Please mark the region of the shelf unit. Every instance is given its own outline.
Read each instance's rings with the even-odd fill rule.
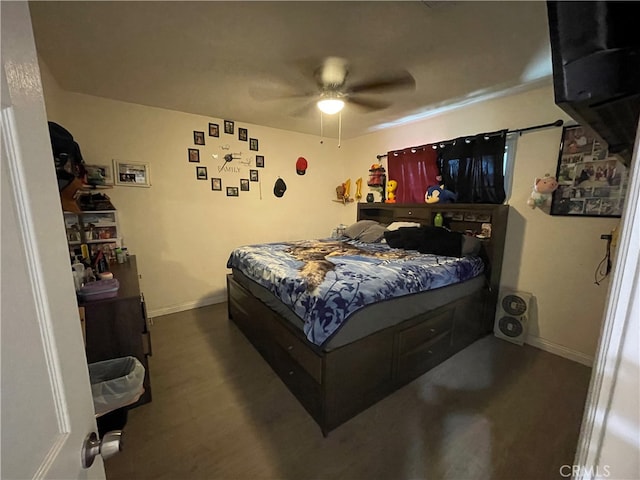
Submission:
[[[103,210],[101,211],[87,211],[79,214],[68,212],[64,212],[64,219],[70,255],[77,255],[82,244],[87,244],[89,252],[92,257],[102,250],[109,260],[115,260],[115,248],[121,246],[122,241],[116,210]]]

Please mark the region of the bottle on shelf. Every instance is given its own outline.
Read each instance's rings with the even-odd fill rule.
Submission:
[[[85,261],[90,263],[90,254],[88,245],[86,243],[82,243],[84,244],[81,244],[81,252],[82,256],[85,260]]]
[[[102,250],[98,250],[93,263],[94,271],[99,274],[109,271],[109,264],[107,259]]]
[[[441,213],[442,212],[437,212],[434,218],[434,226],[438,227],[442,227],[443,225],[443,217]]]

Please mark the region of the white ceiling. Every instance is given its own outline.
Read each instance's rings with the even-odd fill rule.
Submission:
[[[374,95],[367,98],[393,102],[389,108],[366,113],[349,104],[343,112],[343,139],[361,135],[391,122],[428,115],[441,108],[503,92],[537,85],[552,74],[545,2],[379,2],[375,1],[345,2],[48,2],[30,2],[37,50],[63,89],[112,99],[318,135],[320,130],[320,113],[313,107],[301,116],[298,112],[307,99],[264,100],[255,98],[256,88],[277,88],[284,92],[314,92],[313,70],[327,56],[345,57],[350,63],[350,83],[404,69],[414,75],[417,89]],[[334,118],[325,123],[325,135],[337,137]]]

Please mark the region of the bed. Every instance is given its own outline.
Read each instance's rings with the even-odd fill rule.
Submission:
[[[435,213],[442,213],[446,225],[453,231],[491,235],[479,241],[476,256],[425,255],[410,249],[391,248],[384,243],[370,243],[348,238],[309,240],[271,244],[266,252],[256,246],[239,247],[231,253],[228,265],[231,269],[227,282],[229,317],[240,329],[319,425],[324,435],[373,404],[445,360],[492,330],[500,278],[508,212],[507,205],[400,205],[372,203],[358,205],[358,225],[367,221],[381,225],[405,221],[432,226]]]

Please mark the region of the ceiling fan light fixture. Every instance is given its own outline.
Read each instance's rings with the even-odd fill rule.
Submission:
[[[323,113],[331,115],[335,114],[341,111],[345,104],[343,100],[335,98],[323,98],[316,103],[318,107]]]

